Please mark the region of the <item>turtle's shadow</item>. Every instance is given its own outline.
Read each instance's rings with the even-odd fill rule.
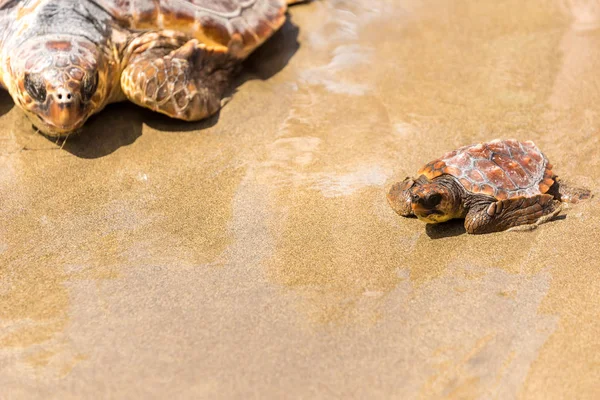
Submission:
[[[99,158],[112,153],[121,147],[134,143],[142,134],[142,128],[145,123],[153,129],[165,132],[181,132],[200,131],[218,124],[220,113],[198,122],[189,122],[173,119],[163,115],[134,105],[128,102],[109,105],[105,110],[89,119],[80,135],[69,137],[63,148],[74,155],[83,158]],[[300,47],[297,39],[299,30],[288,15],[285,24],[271,38],[251,54],[249,58],[243,62],[241,72],[236,76],[226,97],[234,96],[231,101],[235,101],[235,93],[239,87],[248,81],[257,79],[266,80],[271,78],[283,69]],[[4,104],[0,96],[0,115]],[[12,101],[5,102],[12,106]]]
[[[132,144],[142,134],[142,130],[144,114],[143,110],[131,103],[124,102],[110,105],[103,111],[89,119],[80,134],[69,136],[63,146],[64,150],[78,157],[89,159],[102,157],[112,153],[121,147]],[[50,137],[49,140],[55,140]]]
[[[454,219],[443,223],[433,224],[426,224],[425,230],[427,235],[432,239],[440,239],[442,238],[459,236],[466,233],[466,230],[464,226],[464,219]]]
[[[285,22],[279,30],[261,46],[253,52],[243,64],[243,71],[235,82],[236,87],[247,81],[258,79],[261,80],[266,80],[271,78],[281,71],[289,62],[294,55],[300,48],[300,43],[298,42],[299,30],[298,26],[293,23],[291,15],[288,14]]]
[[[466,233],[466,230],[464,226],[464,219],[454,219],[452,220],[438,224],[426,224],[426,232],[428,236],[432,239],[439,239],[443,238],[459,236]],[[560,214],[554,217],[545,223],[544,224],[566,219],[568,216]],[[529,232],[529,229],[523,229],[522,232]],[[513,232],[518,232],[521,230],[516,230]]]
[[[10,111],[13,107],[14,106],[14,102],[12,98],[9,93],[5,90],[4,89],[0,89],[0,117],[4,115]]]

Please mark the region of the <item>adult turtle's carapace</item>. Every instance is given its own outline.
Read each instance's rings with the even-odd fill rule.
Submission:
[[[222,96],[241,61],[284,24],[287,5],[296,1],[274,0],[0,0],[0,82],[10,93],[16,104],[23,109],[36,127],[47,135],[62,136],[78,130],[92,114],[99,112],[108,103],[127,100],[177,119],[200,120],[220,110]]]

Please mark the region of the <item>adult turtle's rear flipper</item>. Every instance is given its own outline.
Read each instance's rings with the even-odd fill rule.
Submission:
[[[549,221],[561,211],[561,203],[555,199],[552,195],[545,194],[535,195],[536,196],[511,198],[473,207],[467,214],[465,221],[465,227],[468,233],[477,234],[503,231],[512,228],[532,229],[543,223]]]
[[[170,32],[163,35],[161,39],[148,42],[132,51],[128,63],[121,76],[121,84],[123,92],[132,102],[175,118],[190,121],[200,120],[214,114],[221,108],[221,98],[228,87],[240,61],[229,55],[225,47],[209,47],[192,38],[180,47],[176,47],[180,38]]]

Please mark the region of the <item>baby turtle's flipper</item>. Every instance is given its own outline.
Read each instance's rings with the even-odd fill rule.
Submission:
[[[162,113],[174,118],[190,121],[200,120],[216,113],[221,107],[221,98],[228,87],[239,61],[229,55],[226,47],[210,47],[200,43],[195,38],[179,45],[181,38],[170,31],[147,34],[158,36],[150,41],[138,40],[140,44],[132,50],[128,63],[121,76],[122,90],[129,100],[139,105]]]
[[[522,228],[533,229],[542,223],[547,222],[559,213],[561,209],[561,203],[554,199],[553,195],[543,194],[527,197],[518,197],[475,206],[469,210],[465,219],[465,228],[468,233],[477,234],[503,231],[512,228],[524,229]]]

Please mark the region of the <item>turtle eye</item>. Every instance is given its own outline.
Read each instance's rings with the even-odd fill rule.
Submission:
[[[439,204],[441,202],[442,198],[441,194],[437,193],[433,193],[435,194],[430,195],[425,199],[424,206],[428,207],[429,208],[433,208]]]
[[[46,100],[47,94],[45,83],[42,77],[38,74],[31,74],[27,73],[24,77],[24,86],[29,95],[35,100],[39,102],[43,102]]]
[[[86,74],[82,81],[81,92],[82,100],[86,102],[90,100],[95,93],[97,88],[98,82],[98,71],[94,74]]]

